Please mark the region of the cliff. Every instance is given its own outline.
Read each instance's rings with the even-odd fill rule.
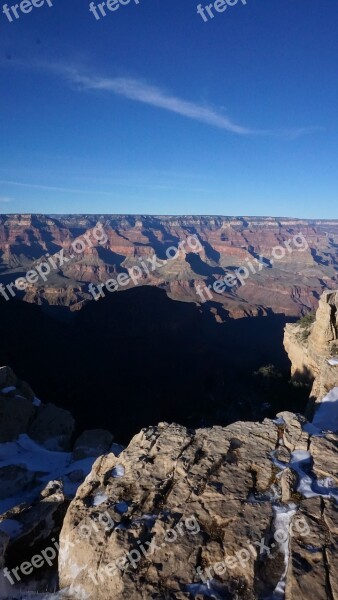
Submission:
[[[306,317],[296,324],[287,324],[285,328],[284,345],[290,359],[292,367],[292,376],[296,379],[306,378],[312,380],[313,384],[311,396],[316,400],[320,400],[333,388],[338,385],[338,291],[326,291],[321,296],[316,314],[313,318]]]

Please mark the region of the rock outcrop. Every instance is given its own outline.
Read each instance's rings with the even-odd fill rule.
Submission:
[[[67,508],[78,487],[90,470],[95,459],[100,453],[111,451],[113,435],[103,430],[86,431],[72,447],[74,420],[70,413],[52,404],[44,404],[38,400],[28,384],[18,379],[10,367],[0,367],[0,600],[11,598],[13,593],[15,598],[25,598],[25,594],[18,596],[19,590],[24,590],[28,578],[21,572],[11,580],[17,585],[12,588],[12,581],[5,578],[3,569],[12,569],[28,562],[34,555],[51,545],[52,536],[58,537]],[[34,573],[35,589],[45,589],[55,580],[57,564],[57,553],[54,547],[54,561],[48,567]]]
[[[285,330],[284,345],[291,361],[292,369],[292,377],[297,378],[308,378],[314,381],[311,395],[315,400],[320,400],[333,388],[338,385],[338,291],[326,291],[321,296],[315,318],[306,317],[296,324],[287,324]]]
[[[275,420],[266,419],[262,422],[237,422],[227,427],[217,426],[195,430],[168,423],[143,429],[124,450],[112,443],[112,435],[103,430],[86,431],[76,441],[71,452],[50,450],[48,440],[33,441],[26,432],[1,445],[0,463],[1,505],[0,528],[0,600],[203,600],[207,598],[226,600],[299,599],[338,600],[338,509],[338,418],[332,419],[338,400],[338,387],[317,409],[313,424],[290,412],[281,412]],[[0,370],[0,380],[23,393],[24,387],[9,368]],[[56,419],[57,439],[60,432],[60,420]],[[57,585],[57,551],[60,547]],[[12,405],[15,412],[17,398],[13,395]],[[29,390],[30,401],[36,397]]]
[[[119,457],[109,454],[99,458],[68,509],[61,532],[59,569],[60,583],[66,597],[102,600],[147,600],[154,599],[181,600],[189,598],[244,599],[280,598],[306,600],[311,597],[323,600],[338,599],[337,579],[338,567],[336,556],[338,549],[337,509],[330,495],[338,494],[336,436],[332,433],[323,438],[312,438],[302,428],[306,420],[289,413],[281,413],[277,421],[266,420],[262,423],[239,422],[224,428],[218,427],[193,431],[177,425],[161,424],[138,433]],[[305,493],[302,469],[306,462],[309,482]],[[308,498],[296,490],[302,490]]]

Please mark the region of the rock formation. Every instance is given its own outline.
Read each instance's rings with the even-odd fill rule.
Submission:
[[[321,296],[316,314],[313,320],[308,317],[295,324],[287,324],[285,330],[284,345],[291,361],[292,369],[293,378],[309,378],[313,380],[312,397],[320,401],[331,389],[338,385],[338,291],[326,291]]]
[[[201,302],[195,287],[213,284],[228,272],[233,272],[236,268],[249,269],[248,275],[242,284],[229,288],[222,294],[213,293],[214,308],[225,309],[234,318],[250,315],[265,314],[269,311],[299,316],[315,306],[317,296],[326,287],[337,287],[338,245],[338,221],[314,221],[272,218],[175,216],[57,215],[0,215],[0,278],[7,285],[45,259],[46,253],[54,257],[61,249],[67,259],[44,280],[40,279],[16,295],[31,303],[68,306],[73,310],[78,310],[93,297],[88,291],[88,284],[104,282],[155,254],[161,259],[166,258],[165,252],[168,247],[175,246],[192,234],[196,234],[202,246],[201,252],[196,256],[191,252],[179,254],[177,260],[168,262],[154,273],[144,274],[138,285],[154,285],[165,288],[169,296],[180,301]],[[91,231],[99,219],[104,223],[107,241],[103,246],[91,238],[92,245],[86,244],[82,253],[75,256],[70,243]],[[265,257],[265,267],[259,266],[259,257]],[[297,246],[291,241],[300,233]]]
[[[160,424],[137,435],[119,457],[109,454],[99,458],[68,509],[61,532],[59,571],[61,587],[72,597],[100,600],[155,599],[181,600],[189,598],[244,599],[283,598],[287,600],[317,598],[321,600],[338,598],[338,526],[337,509],[331,496],[338,498],[336,433],[312,438],[302,429],[306,420],[289,413],[282,413],[276,422],[250,423],[239,422],[225,428],[217,427],[192,431],[177,425]]]
[[[15,588],[4,575],[4,568],[12,569],[24,563],[51,543],[52,538],[59,535],[65,513],[71,499],[89,471],[96,457],[103,452],[111,451],[113,435],[103,430],[86,431],[73,443],[74,419],[69,412],[52,404],[44,404],[37,399],[28,384],[18,379],[10,367],[0,367],[0,600],[11,598]],[[45,588],[55,579],[57,559],[56,551],[51,568],[36,572],[33,577],[36,590]],[[17,587],[25,589],[27,578],[21,571],[13,580]]]
[[[0,445],[0,481],[2,491],[0,526],[0,600],[203,600],[207,598],[226,600],[299,599],[338,600],[338,520],[336,503],[338,499],[338,421],[335,409],[338,399],[338,388],[330,391],[332,401],[320,403],[312,424],[290,412],[281,412],[275,420],[266,419],[262,422],[237,422],[227,427],[215,427],[193,430],[179,425],[163,423],[144,429],[133,438],[125,450],[113,443],[111,435],[103,430],[84,432],[73,445],[73,453],[50,450],[51,441],[37,434],[38,444],[27,434],[37,415],[13,433],[14,439]],[[19,390],[28,403],[35,399],[34,393],[7,367],[0,370],[1,384],[13,384],[2,389],[2,395],[15,394],[11,399],[12,412],[16,411]],[[65,429],[63,411],[54,428],[43,418],[40,422],[59,443]],[[39,570],[33,567],[33,556],[46,556],[46,547],[55,556]],[[35,401],[34,410],[43,414],[45,409]],[[60,546],[57,585],[56,558]],[[20,580],[15,580],[15,568],[19,568]],[[22,571],[29,567],[30,571],[24,578]]]

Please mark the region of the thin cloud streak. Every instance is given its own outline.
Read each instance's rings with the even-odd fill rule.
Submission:
[[[193,120],[198,121],[235,134],[245,136],[276,136],[291,140],[296,139],[301,136],[322,130],[322,127],[310,127],[276,130],[265,130],[248,128],[236,123],[216,110],[177,97],[167,93],[155,86],[150,85],[144,81],[131,78],[107,78],[80,74],[79,70],[69,67],[62,67],[54,65],[55,70],[81,89],[101,90],[111,92],[117,95],[175,113]]]
[[[74,189],[52,186],[48,186],[44,185],[27,183],[8,180],[0,180],[0,184],[12,185],[14,186],[25,187],[44,190],[60,192],[71,193],[87,194],[94,195],[105,195],[112,196],[112,193],[100,191],[94,191]]]
[[[155,86],[151,86],[141,81],[128,78],[104,78],[83,76],[78,74],[74,78],[74,83],[80,84],[87,89],[110,91],[117,95],[146,104],[161,108],[189,118],[198,121],[241,135],[248,135],[258,133],[254,130],[247,128],[237,124],[227,117],[211,109],[167,94]]]
[[[38,61],[28,64],[22,60],[10,61],[20,68],[31,68],[53,73],[65,79],[81,91],[90,90],[107,91],[123,97],[169,111],[199,122],[242,136],[261,136],[278,137],[287,140],[294,140],[305,135],[325,130],[319,126],[314,126],[295,128],[269,129],[254,129],[237,124],[231,119],[215,109],[182,99],[164,91],[158,87],[150,85],[142,80],[125,77],[107,78],[81,73],[79,68],[58,63],[49,63]],[[0,65],[4,62],[0,60]]]

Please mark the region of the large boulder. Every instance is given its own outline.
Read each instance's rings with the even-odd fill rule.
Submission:
[[[336,451],[338,435],[330,434],[312,438],[305,430],[308,426],[305,419],[285,411],[274,421],[266,420],[262,423],[236,423],[227,427],[216,427],[194,431],[177,425],[162,424],[141,431],[118,457],[108,454],[97,459],[90,474],[79,489],[66,514],[60,538],[59,572],[61,588],[69,588],[70,597],[94,600],[151,600],[184,600],[188,597],[200,599],[207,597],[252,600],[270,597],[305,600],[313,596],[321,599],[336,598],[338,540],[337,509],[330,496],[338,493],[336,470]],[[301,491],[308,490],[304,497]]]

